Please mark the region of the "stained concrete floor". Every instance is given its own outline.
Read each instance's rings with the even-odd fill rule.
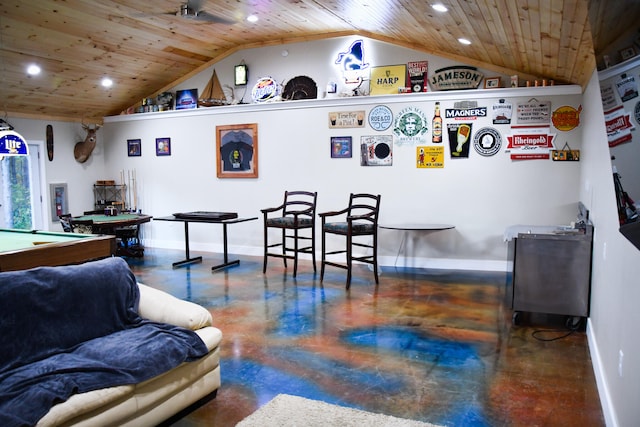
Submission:
[[[221,352],[222,385],[216,397],[175,422],[173,426],[232,426],[280,393],[285,393],[384,414],[450,426],[605,426],[584,329],[569,332],[563,319],[526,317],[520,325],[512,325],[512,313],[504,303],[506,273],[382,268],[379,287],[374,284],[372,272],[362,265],[355,269],[350,291],[344,290],[345,271],[328,267],[322,285],[309,260],[301,262],[295,280],[280,260],[270,260],[266,274],[262,273],[262,257],[240,257],[241,265],[212,273],[211,266],[220,262],[221,254],[191,252],[202,257],[204,262],[174,269],[171,264],[185,256],[181,251],[147,248],[144,258],[128,260],[139,281],[206,307],[224,336]]]

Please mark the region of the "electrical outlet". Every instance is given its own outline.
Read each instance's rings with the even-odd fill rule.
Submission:
[[[623,375],[623,364],[624,354],[622,350],[620,348],[619,352],[619,356],[618,371],[619,377],[622,377]]]

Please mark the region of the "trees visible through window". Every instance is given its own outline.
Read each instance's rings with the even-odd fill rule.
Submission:
[[[3,199],[0,203],[2,207],[4,219],[4,227],[8,228],[25,229],[29,229],[33,228],[32,204],[32,198],[30,172],[30,157],[15,156],[7,157],[0,161],[0,174],[2,183],[0,193]]]

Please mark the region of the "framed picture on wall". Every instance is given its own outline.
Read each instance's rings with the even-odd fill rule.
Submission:
[[[621,50],[620,53],[621,57],[623,61],[626,60],[633,58],[636,54],[635,50],[633,46],[630,46],[626,48]]]
[[[487,77],[489,78],[485,78],[484,84],[484,88],[487,89],[499,88],[501,84],[501,78],[499,77]]]
[[[176,90],[175,109],[178,110],[189,109],[193,109],[197,108],[198,97],[198,93],[197,89],[188,89],[184,90]]]
[[[129,157],[136,156],[141,156],[141,140],[139,139],[130,139],[132,140],[127,140],[127,149],[128,155]]]
[[[337,136],[335,137],[331,137],[331,158],[352,158],[352,136]]]
[[[170,138],[156,138],[156,155],[159,156],[170,156],[171,154],[171,142]]]
[[[258,178],[258,141],[257,124],[239,124],[237,125],[224,125],[216,127],[216,169],[218,178]]]

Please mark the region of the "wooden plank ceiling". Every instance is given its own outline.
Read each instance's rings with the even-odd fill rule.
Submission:
[[[207,22],[176,16],[182,0],[4,0],[0,6],[0,90],[2,115],[69,120],[101,121],[104,116],[115,115],[145,98],[168,88],[236,51],[247,48],[355,34],[397,44],[508,75],[517,74],[526,79],[552,79],[558,84],[586,84],[595,66],[587,0],[442,0],[451,10],[444,14],[435,12],[425,0],[202,0],[189,3],[224,22]],[[609,39],[620,21],[610,21],[625,14],[624,2],[607,2],[608,13],[602,13],[601,1],[593,0],[598,32]],[[29,63],[37,63],[44,69],[38,77],[27,77],[25,69]],[[117,84],[107,91],[100,86],[101,77],[109,75]],[[249,14],[257,14],[259,21],[253,24],[245,21]],[[466,47],[456,40],[461,36],[473,43]]]

